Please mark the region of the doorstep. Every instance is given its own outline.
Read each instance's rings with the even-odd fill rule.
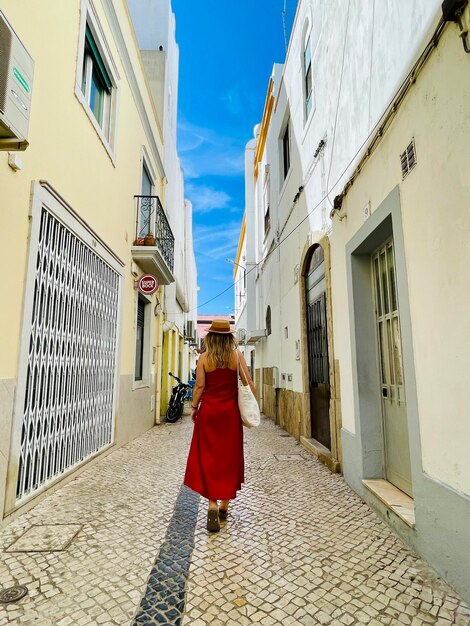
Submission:
[[[318,457],[321,462],[328,466],[331,471],[335,473],[340,473],[340,464],[332,455],[331,451],[319,442],[312,438],[308,438],[301,436],[300,441],[301,445],[309,452],[314,455]]]
[[[372,493],[410,527],[415,529],[415,511],[414,500],[391,483],[382,479],[375,479],[373,480],[363,480],[362,482],[367,489]]]

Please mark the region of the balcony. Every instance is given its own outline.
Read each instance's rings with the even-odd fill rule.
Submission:
[[[136,195],[136,226],[135,237],[132,249],[132,258],[141,268],[145,272],[156,276],[160,284],[167,285],[174,282],[173,272],[174,262],[174,237],[158,196],[150,196]]]

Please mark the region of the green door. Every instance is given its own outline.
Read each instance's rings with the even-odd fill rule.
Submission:
[[[381,395],[385,457],[385,471],[387,480],[412,497],[411,471],[405,390],[403,375],[402,354],[399,309],[397,294],[393,240],[389,240],[372,257],[375,299],[376,321],[380,369],[380,391]]]

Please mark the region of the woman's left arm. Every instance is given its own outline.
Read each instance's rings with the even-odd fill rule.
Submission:
[[[240,368],[240,373],[242,381],[244,385],[249,385],[254,396],[258,400],[255,386],[251,378],[245,358],[243,354],[239,351],[237,351],[239,360]]]
[[[197,414],[198,408],[205,386],[205,375],[204,364],[206,359],[205,355],[201,355],[198,361],[196,372],[196,383],[194,387],[193,393],[192,404],[192,412],[191,416],[193,421],[195,420]]]

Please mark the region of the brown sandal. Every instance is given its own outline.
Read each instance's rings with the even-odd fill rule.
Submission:
[[[220,520],[224,521],[227,519],[228,511],[227,509],[219,508],[219,516]]]
[[[217,510],[213,510],[209,509],[207,515],[207,530],[210,532],[220,532],[219,514]]]

